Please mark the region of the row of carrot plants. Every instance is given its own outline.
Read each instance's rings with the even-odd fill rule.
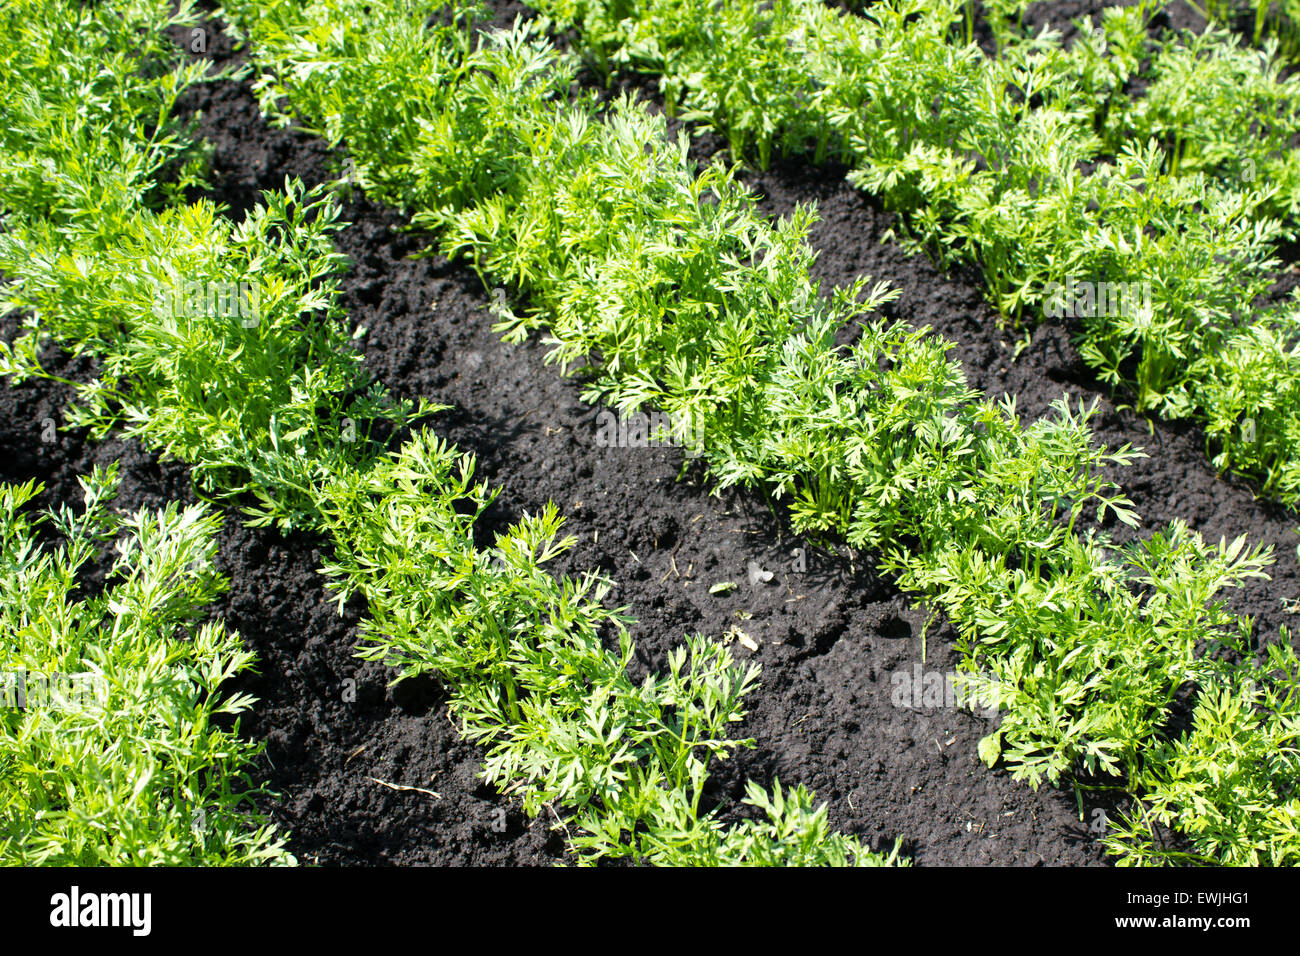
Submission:
[[[1202,424],[1214,466],[1257,478],[1265,493],[1293,506],[1300,501],[1300,312],[1294,300],[1258,308],[1274,274],[1276,245],[1292,234],[1300,207],[1300,155],[1290,145],[1300,129],[1300,77],[1280,75],[1285,64],[1270,41],[1261,54],[1222,28],[1152,39],[1147,28],[1160,2],[1112,8],[1067,48],[1056,30],[1028,37],[1011,24],[1020,4],[983,4],[1002,42],[996,57],[986,56],[961,30],[971,7],[960,0],[884,0],[854,16],[813,0],[722,0],[535,0],[556,27],[574,27],[586,61],[601,73],[630,68],[657,74],[669,110],[725,130],[735,156],[753,155],[763,167],[778,150],[838,159],[850,168],[850,179],[902,213],[905,236],[946,263],[969,262],[983,271],[990,299],[1008,320],[1033,323],[1042,315],[1071,318],[1084,361],[1142,411]]]
[[[442,252],[467,257],[489,283],[513,286],[521,303],[496,326],[511,340],[544,330],[552,361],[587,372],[584,397],[629,411],[653,404],[693,436],[719,485],[756,484],[787,498],[798,531],[841,533],[853,545],[871,547],[906,590],[945,612],[960,632],[966,682],[1002,707],[1000,727],[979,746],[982,757],[1032,784],[1110,775],[1134,800],[1106,842],[1123,862],[1300,862],[1300,803],[1291,784],[1300,765],[1298,665],[1285,633],[1257,668],[1245,640],[1250,624],[1225,612],[1221,591],[1262,573],[1269,557],[1238,540],[1209,545],[1180,523],[1121,547],[1089,524],[1094,515],[1136,525],[1139,518],[1101,470],[1136,453],[1095,449],[1087,423],[1092,410],[1059,403],[1053,416],[1024,426],[1010,403],[983,400],[968,388],[941,338],[869,316],[894,293],[865,279],[824,299],[809,274],[811,208],[775,224],[757,214],[753,198],[721,163],[695,171],[684,137],[669,139],[663,119],[626,96],[604,110],[591,95],[571,92],[577,64],[525,27],[483,36],[473,4],[433,0],[229,2],[222,13],[249,42],[265,110],[348,148],[358,181],[377,199],[408,210],[415,225],[439,232]],[[1190,685],[1200,690],[1190,729],[1173,737],[1166,727],[1176,696]],[[673,24],[664,21],[642,44],[667,43]],[[1183,849],[1166,846],[1162,827],[1182,831]],[[858,326],[852,347],[836,347],[848,326]],[[1197,656],[1199,644],[1230,653]]]
[[[367,599],[363,654],[396,665],[399,677],[437,672],[464,734],[486,748],[485,780],[517,796],[532,816],[547,807],[562,814],[579,860],[620,857],[658,864],[884,864],[898,862],[833,831],[805,788],[747,786],[748,819],[724,827],[705,795],[709,763],[753,742],[730,737],[759,668],[738,666],[723,645],[695,635],[671,655],[668,670],[634,685],[625,669],[634,652],[625,614],[604,604],[611,583],[597,576],[554,577],[545,564],[570,545],[554,507],[522,518],[489,548],[475,547],[472,527],[495,494],[472,479],[473,461],[416,424],[442,406],[396,402],[366,375],[338,303],[337,208],[327,196],[290,180],[236,224],[207,201],[182,202],[183,189],[202,183],[203,149],[173,117],[180,91],[204,78],[206,63],[178,67],[163,30],[196,23],[190,4],[158,0],[3,0],[0,96],[16,105],[0,150],[0,257],[6,312],[26,317],[20,336],[0,349],[11,382],[50,376],[39,360],[48,344],[95,357],[99,375],[80,385],[67,421],[101,437],[113,430],[194,466],[195,485],[208,497],[238,505],[250,523],[319,532],[333,547],[322,572],[341,603],[355,593]],[[221,682],[251,664],[251,655],[219,624],[192,625],[226,582],[211,567],[219,519],[206,506],[119,518],[106,509],[114,476],[98,473],[87,482],[87,509],[58,508],[54,522],[66,541],[49,556],[35,542],[36,526],[19,513],[35,487],[5,488],[0,496],[5,553],[0,661],[6,666],[104,676],[112,692],[91,709],[34,705],[0,708],[0,846],[8,863],[293,863],[273,828],[243,804],[256,794],[246,773],[260,748],[209,723],[215,713],[238,714],[254,704],[247,696],[219,699]],[[103,593],[76,604],[77,572],[100,545],[127,530]],[[192,289],[238,289],[234,316]],[[408,436],[394,452],[374,435],[379,424]],[[618,652],[605,650],[603,632],[613,633]]]
[[[46,513],[32,513],[39,484],[0,485],[0,862],[7,864],[149,865],[293,864],[282,835],[251,807],[260,790],[249,776],[262,748],[238,735],[238,717],[254,703],[247,695],[229,693],[229,680],[252,667],[252,655],[221,622],[204,620],[208,607],[229,585],[214,566],[220,518],[205,505],[121,514],[110,507],[118,483],[116,465],[81,478],[85,503],[61,502]],[[162,129],[148,129],[199,71],[138,73],[135,67],[166,58],[165,9],[140,4],[93,12],[63,4],[5,3],[0,8],[0,97],[6,104],[0,179],[5,311],[11,310],[24,229],[44,234],[45,266],[73,274],[92,269],[96,231],[119,228],[140,202],[148,177],[168,159],[177,143]],[[21,359],[7,348],[1,350],[8,371]]]

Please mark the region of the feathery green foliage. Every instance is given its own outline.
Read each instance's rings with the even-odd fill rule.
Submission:
[[[32,483],[0,486],[0,860],[9,865],[143,866],[293,864],[278,833],[251,806],[256,790],[247,771],[261,748],[213,721],[247,711],[255,700],[243,694],[223,696],[220,685],[251,667],[252,655],[220,622],[203,621],[205,607],[229,585],[213,567],[219,518],[201,505],[122,515],[108,509],[118,483],[115,465],[81,479],[86,505],[79,513],[65,503],[48,515],[33,516],[24,508],[42,489]],[[102,589],[87,589],[80,576],[90,561],[114,544],[117,552]],[[40,543],[46,526],[58,532],[58,545]]]
[[[388,106],[343,91],[382,86],[382,76],[405,76],[412,101],[438,108],[390,141],[413,143],[406,183],[376,182],[376,193],[411,210],[416,223],[441,230],[443,252],[466,255],[487,280],[512,283],[529,305],[497,325],[511,339],[544,329],[555,360],[591,371],[586,397],[632,411],[649,402],[697,425],[703,454],[721,483],[761,484],[789,499],[798,530],[839,530],[854,543],[876,546],[907,589],[943,609],[964,634],[968,679],[995,689],[1006,710],[999,730],[981,745],[981,755],[1035,784],[1087,770],[1118,775],[1138,793],[1180,687],[1206,679],[1210,665],[1194,655],[1199,643],[1224,641],[1244,623],[1223,612],[1222,591],[1262,572],[1268,556],[1237,541],[1214,547],[1178,525],[1120,549],[1087,523],[1108,516],[1136,525],[1131,506],[1099,471],[1134,454],[1094,450],[1086,423],[1090,410],[1060,405],[1051,418],[1024,428],[1008,406],[978,401],[936,337],[878,320],[857,323],[892,295],[869,281],[824,300],[808,275],[807,210],[774,227],[755,214],[752,197],[718,165],[695,174],[682,141],[667,140],[663,119],[622,98],[603,114],[591,100],[567,95],[570,63],[520,27],[449,55],[367,41],[352,0],[228,7],[262,66],[263,106],[357,147],[389,115]],[[441,5],[367,4],[368,28],[381,37],[426,20]],[[625,46],[639,50],[691,28],[689,17],[666,17]],[[936,33],[929,42],[961,72],[967,58]],[[1228,729],[1241,746],[1252,747],[1260,728],[1244,719]],[[466,141],[496,143],[488,160],[455,148]],[[850,325],[859,325],[850,350],[836,345]],[[311,29],[329,42],[285,42]],[[918,74],[912,82],[947,83],[943,72]],[[1250,817],[1224,811],[1250,835]],[[1015,127],[1026,118],[1014,113],[993,120]],[[899,31],[892,39],[916,43],[918,31]],[[624,17],[616,29],[639,29],[639,21]],[[377,159],[361,152],[359,169]]]
[[[1257,54],[1222,30],[1150,41],[1144,27],[1158,4],[1107,9],[1101,24],[1067,50],[1053,30],[1028,39],[1009,30],[995,59],[952,35],[965,6],[957,0],[887,0],[851,16],[813,0],[784,0],[758,5],[739,0],[538,0],[533,4],[562,26],[576,26],[585,58],[600,70],[633,68],[658,74],[669,108],[725,131],[735,155],[754,155],[764,167],[775,149],[834,156],[851,166],[850,179],[903,213],[908,238],[946,263],[971,262],[983,270],[990,298],[1007,318],[1028,322],[1053,309],[1053,287],[1075,280],[1138,293],[1114,302],[1070,301],[1082,355],[1105,382],[1129,395],[1137,409],[1203,423],[1216,467],[1256,477],[1266,493],[1292,505],[1300,500],[1300,366],[1294,302],[1257,312],[1253,305],[1267,289],[1274,250],[1300,212],[1300,159],[1288,145],[1300,129],[1297,77],[1281,80],[1274,46]],[[1137,80],[1147,87],[1143,97],[1125,92]]]
[[[42,192],[44,180],[9,181],[0,249],[8,310],[29,312],[26,332],[3,351],[4,369],[15,379],[45,375],[38,358],[48,341],[97,357],[102,374],[80,389],[71,420],[101,435],[118,426],[148,446],[194,464],[199,489],[219,498],[238,497],[251,522],[330,533],[337,555],[324,569],[342,599],[359,591],[369,600],[369,654],[402,667],[401,676],[436,668],[453,688],[453,708],[467,736],[488,748],[486,780],[522,796],[528,813],[549,807],[572,817],[580,860],[619,856],[655,863],[872,865],[898,862],[829,831],[825,812],[803,788],[748,791],[762,818],[728,829],[701,802],[709,762],[753,742],[726,737],[759,670],[736,666],[725,647],[695,636],[671,658],[669,670],[635,687],[625,673],[633,652],[624,616],[601,605],[610,583],[590,577],[557,581],[542,566],[569,543],[555,540],[561,522],[554,509],[524,519],[489,552],[475,548],[471,526],[490,496],[471,482],[472,463],[424,432],[391,454],[367,430],[377,420],[404,427],[440,406],[394,402],[363,374],[338,307],[340,258],[331,250],[338,206],[291,180],[235,226],[209,203],[178,204],[178,192],[157,189],[162,154],[190,155],[183,135],[163,123],[179,88],[203,72],[191,69],[127,100],[113,100],[128,83],[126,64],[102,88],[104,101],[122,109],[105,128],[96,109],[70,112],[63,121],[87,153],[82,162],[20,125],[9,133],[66,186],[56,200]],[[1,796],[17,813],[6,844],[19,859],[157,862],[185,860],[183,816],[215,804],[196,862],[290,861],[264,828],[247,835],[230,818],[237,767],[253,749],[229,736],[210,735],[165,794],[144,793],[152,774],[168,781],[172,766],[147,747],[130,759],[136,790],[156,802],[114,817],[126,834],[117,842],[104,834],[92,783],[81,774],[104,741],[73,719],[50,729],[79,755],[58,783],[77,818],[66,858],[56,855],[60,832],[43,821],[52,806],[30,781],[16,781]],[[156,643],[156,627],[176,628],[220,583],[206,574],[214,519],[172,509],[143,529],[141,595],[113,590],[84,612],[133,614],[128,644],[92,652],[111,678],[126,683],[139,655],[171,674],[182,655]],[[162,723],[184,735],[188,720],[205,729],[210,713],[242,711],[246,697],[218,705],[216,686],[249,663],[217,626],[208,625],[185,648],[208,655],[176,687]],[[55,37],[48,30],[14,36],[36,92],[27,125],[72,102],[70,72],[38,69]],[[130,685],[110,699],[111,731],[131,740],[126,724],[142,719]],[[52,621],[49,629],[23,630],[28,657],[60,645],[77,621]],[[20,750],[26,729],[0,736],[17,754],[16,773],[36,775],[40,761]],[[26,526],[11,534],[17,568],[26,570],[32,549]],[[78,542],[75,561],[52,569],[65,597],[87,546]],[[149,157],[123,177],[112,157],[129,152]],[[158,29],[169,21],[152,8],[133,27]],[[617,628],[619,653],[605,650],[599,628]],[[157,107],[157,141],[143,112]],[[148,669],[132,679],[151,685],[159,676]],[[96,47],[78,65],[93,74]],[[57,13],[63,0],[51,0],[40,12]],[[91,527],[113,524],[92,511]]]

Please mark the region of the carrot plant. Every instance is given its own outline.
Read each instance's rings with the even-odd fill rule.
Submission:
[[[393,401],[367,377],[341,318],[335,288],[344,260],[332,250],[338,206],[290,181],[283,192],[271,192],[236,226],[206,200],[155,212],[137,207],[111,243],[89,238],[74,246],[42,222],[0,236],[0,267],[12,277],[8,305],[36,317],[22,337],[1,352],[14,381],[42,373],[36,359],[40,343],[49,338],[93,351],[101,360],[100,376],[78,388],[76,404],[65,417],[100,437],[115,428],[172,457],[193,463],[197,487],[212,498],[244,498],[250,523],[289,529],[314,525],[313,489],[338,466],[361,465],[379,450],[369,433],[377,421],[400,426],[427,412],[427,405]],[[210,306],[209,290],[243,284],[248,312]]]
[[[51,231],[81,230],[110,236],[137,201],[156,204],[178,196],[195,183],[202,164],[202,154],[181,124],[171,118],[180,93],[202,77],[209,66],[200,60],[173,67],[174,47],[164,30],[195,23],[191,0],[170,5],[148,0],[124,0],[111,6],[61,3],[54,0],[4,0],[0,5],[0,28],[6,40],[0,55],[0,93],[6,105],[6,121],[0,131],[4,146],[0,160],[0,209],[4,209],[7,229],[33,215],[47,221]]]
[[[1205,685],[1192,714],[1192,729],[1177,739],[1161,742],[1129,788],[1138,795],[1107,840],[1127,865],[1167,865],[1185,862],[1242,865],[1294,866],[1300,863],[1300,797],[1295,788],[1300,773],[1300,725],[1297,721],[1297,695],[1300,690],[1300,663],[1288,642],[1270,645],[1264,669],[1272,678],[1264,682],[1244,668],[1224,668]],[[1159,828],[1172,826],[1188,837],[1192,850],[1169,846]]]
[[[256,702],[246,694],[223,694],[221,685],[252,666],[253,656],[220,621],[204,621],[206,608],[229,584],[213,567],[220,518],[201,505],[122,515],[109,509],[117,484],[115,464],[80,479],[86,501],[79,511],[67,504],[33,517],[28,506],[42,488],[34,484],[0,485],[0,860],[9,865],[139,866],[292,864],[282,837],[251,805],[257,790],[247,772],[262,748],[240,736],[237,719],[229,730],[216,726],[215,718],[242,715]],[[115,545],[117,550],[102,589],[87,594],[79,577],[88,564]],[[56,545],[40,543],[44,531],[56,532]]]

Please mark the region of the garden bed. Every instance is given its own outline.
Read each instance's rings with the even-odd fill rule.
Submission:
[[[732,635],[732,652],[764,669],[740,732],[758,742],[715,770],[710,792],[726,820],[741,819],[745,779],[806,785],[828,803],[834,827],[886,852],[897,837],[916,864],[1083,865],[1105,862],[1092,822],[1116,803],[1085,794],[1081,810],[1071,787],[1030,789],[1004,771],[985,769],[975,749],[994,724],[918,688],[912,704],[898,703],[899,675],[947,675],[958,665],[954,630],[941,618],[927,627],[927,613],[876,572],[873,554],[792,534],[783,509],[746,490],[714,495],[695,467],[680,481],[681,449],[601,446],[599,410],[580,401],[581,386],[544,363],[545,345],[505,345],[491,330],[493,298],[469,266],[439,257],[412,258],[428,241],[402,229],[405,218],[358,195],[343,203],[338,248],[351,259],[342,299],[351,322],[368,330],[360,342],[369,370],[398,397],[427,398],[454,406],[433,419],[433,430],[477,457],[479,478],[503,490],[476,530],[483,539],[554,500],[579,543],[555,564],[556,572],[602,571],[618,583],[611,598],[636,617],[634,679],[660,669],[685,634]],[[304,863],[513,865],[563,862],[566,844],[553,816],[528,820],[516,803],[478,781],[483,751],[459,739],[438,680],[423,676],[389,688],[392,670],[354,658],[361,604],[354,600],[341,617],[317,570],[329,545],[314,536],[243,527],[237,512],[226,511],[218,562],[232,587],[211,609],[256,652],[260,673],[237,683],[259,699],[240,730],[267,745],[258,776],[282,798],[262,800],[263,809],[289,832],[288,848]],[[1259,633],[1272,634],[1289,619],[1281,601],[1300,597],[1293,511],[1257,498],[1249,482],[1215,475],[1198,427],[1154,421],[1118,407],[1079,356],[1061,322],[1040,324],[1018,355],[1015,333],[1001,327],[974,271],[945,272],[881,239],[895,219],[833,167],[788,159],[741,175],[773,217],[815,200],[821,220],[809,237],[819,256],[814,273],[829,289],[864,275],[888,281],[903,293],[884,313],[948,337],[971,384],[991,397],[1012,394],[1024,421],[1042,416],[1062,393],[1101,404],[1092,426],[1099,444],[1141,446],[1149,456],[1113,474],[1150,528],[1180,517],[1211,540],[1246,533],[1251,543],[1274,546],[1271,580],[1253,582],[1230,600],[1233,610],[1254,616]],[[76,477],[95,463],[119,462],[124,477],[117,505],[126,508],[195,500],[187,467],[146,453],[133,441],[92,442],[74,429],[42,442],[42,422],[59,421],[71,390],[43,381],[0,391],[0,481],[44,481],[46,504],[77,497]],[[291,174],[311,185],[335,177],[333,157],[323,143],[302,133],[268,128],[247,82],[220,81],[188,95],[183,108],[201,112],[201,135],[213,145],[212,195],[237,217]],[[219,66],[233,55],[219,23],[209,22],[208,53]],[[1101,6],[1073,3],[1036,5],[1060,23]],[[56,374],[83,381],[90,363],[50,357]],[[702,160],[725,146],[724,140],[706,132],[693,149]],[[1297,283],[1289,264],[1276,278],[1279,297]],[[501,24],[525,8],[494,3]],[[653,83],[624,80],[653,101]]]

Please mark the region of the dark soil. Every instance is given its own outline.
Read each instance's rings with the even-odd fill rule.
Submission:
[[[344,205],[340,248],[352,259],[343,301],[353,321],[369,330],[361,345],[374,374],[398,394],[452,404],[433,427],[478,458],[479,475],[503,491],[484,521],[489,532],[554,499],[579,543],[555,570],[600,569],[620,583],[613,598],[635,613],[636,677],[659,667],[688,632],[723,638],[738,627],[760,645],[755,653],[732,641],[738,660],[757,659],[764,673],[742,730],[758,744],[715,771],[714,795],[727,820],[740,817],[745,778],[805,784],[829,803],[832,824],[886,850],[898,836],[918,864],[1095,864],[1104,860],[1088,824],[1112,803],[1085,795],[1082,822],[1071,790],[1034,790],[980,764],[975,747],[992,723],[951,706],[897,706],[890,700],[893,674],[954,670],[953,631],[912,603],[873,570],[874,555],[797,539],[766,501],[754,494],[712,495],[709,485],[679,477],[682,456],[672,449],[597,448],[596,410],[579,402],[579,383],[559,377],[540,343],[505,346],[490,331],[489,295],[469,268],[440,258],[412,258],[428,241],[401,230],[402,216],[358,198]],[[359,606],[340,616],[317,572],[324,541],[244,528],[228,512],[219,552],[232,589],[213,609],[256,650],[261,674],[240,684],[260,699],[242,730],[267,745],[260,776],[283,797],[262,804],[291,833],[290,846],[303,862],[327,864],[549,864],[564,860],[562,836],[480,783],[481,750],[462,743],[447,717],[444,691],[432,678],[390,687],[391,671],[353,657]],[[746,177],[772,215],[788,214],[796,201],[816,200],[822,217],[810,240],[821,253],[816,272],[829,288],[868,273],[903,289],[891,314],[949,337],[972,383],[994,397],[1010,392],[1028,421],[1063,394],[1101,402],[1094,424],[1100,443],[1145,445],[1150,456],[1117,476],[1151,525],[1181,517],[1208,536],[1247,534],[1279,551],[1274,579],[1236,595],[1233,607],[1256,616],[1265,635],[1287,619],[1280,599],[1298,596],[1293,514],[1255,498],[1249,485],[1216,477],[1195,428],[1157,423],[1118,409],[1098,386],[1059,325],[1042,326],[1015,362],[1013,336],[1000,330],[975,273],[946,273],[880,239],[894,220],[876,201],[846,184],[842,170],[789,161]],[[0,391],[0,481],[41,479],[49,502],[77,496],[76,476],[96,462],[120,461],[124,478],[119,505],[132,508],[193,499],[186,467],[159,461],[128,440],[93,444],[76,431],[61,430],[53,444],[40,441],[44,420],[58,421],[70,394],[66,388],[34,383]],[[310,137],[265,126],[247,83],[220,82],[191,95],[213,148],[213,194],[238,217],[290,173],[313,183],[332,176],[330,152]],[[71,379],[91,375],[90,363],[50,353],[51,366]],[[231,57],[220,31],[209,37],[209,54],[220,64]],[[775,573],[769,582],[750,583],[750,562]],[[696,143],[701,157],[719,147],[707,135]],[[498,4],[498,23],[523,8]],[[726,580],[738,587],[712,595],[709,586]],[[1055,11],[1096,5],[1056,3]]]

